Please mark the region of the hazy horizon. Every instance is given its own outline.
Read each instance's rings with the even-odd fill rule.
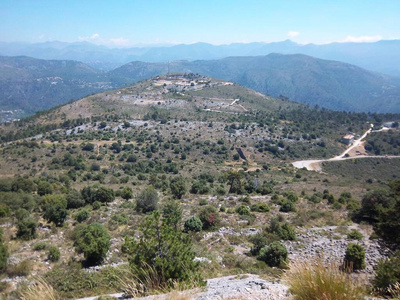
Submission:
[[[297,1],[263,1],[259,0],[239,1],[215,1],[205,0],[199,3],[180,0],[163,1],[159,0],[149,1],[123,0],[116,2],[87,0],[83,2],[74,0],[69,1],[23,0],[18,1],[0,0],[0,25],[3,29],[0,33],[0,42],[20,42],[35,43],[58,41],[70,43],[87,41],[93,44],[106,46],[112,48],[146,46],[169,46],[202,42],[214,45],[261,42],[265,43],[280,42],[289,39],[299,44],[326,44],[336,42],[372,42],[383,40],[399,39],[400,17],[400,1],[380,1],[366,0],[323,2],[317,0]]]

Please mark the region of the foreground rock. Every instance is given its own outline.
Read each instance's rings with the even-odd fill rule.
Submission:
[[[181,292],[175,292],[171,294],[167,294],[143,297],[134,299],[149,300],[185,299],[202,300],[233,299],[242,300],[274,300],[291,299],[288,286],[286,286],[278,282],[270,282],[262,279],[257,275],[245,274],[243,275],[231,276],[209,279],[205,288]],[[82,298],[76,300],[89,300],[96,299],[96,297],[90,298]],[[112,295],[116,297],[121,295]],[[117,298],[121,300],[125,298]]]

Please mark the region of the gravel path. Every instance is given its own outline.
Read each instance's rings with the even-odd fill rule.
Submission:
[[[207,286],[203,289],[199,289],[182,292],[181,295],[185,295],[187,297],[181,299],[206,300],[228,299],[233,300],[276,300],[291,299],[288,287],[278,282],[271,282],[261,279],[258,275],[244,274],[243,275],[231,276],[209,279],[207,282]],[[168,294],[136,298],[134,299],[147,300],[167,300],[178,298],[179,293],[176,291],[174,295]],[[123,299],[121,294],[115,294],[113,295],[109,295],[119,299]],[[97,297],[90,297],[88,298],[81,298],[75,300],[93,300]]]

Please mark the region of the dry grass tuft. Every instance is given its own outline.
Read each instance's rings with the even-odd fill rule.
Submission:
[[[19,299],[24,300],[57,300],[61,299],[57,292],[53,289],[53,287],[49,284],[42,278],[37,278],[35,284],[26,287],[20,291],[19,292]]]
[[[296,261],[289,264],[289,270],[285,272],[284,278],[290,287],[290,292],[294,295],[296,299],[303,300],[345,300],[360,299],[366,295],[366,287],[365,282],[361,282],[361,280],[356,280],[348,273],[341,271],[338,263],[331,263],[325,264],[321,258],[311,261]]]
[[[145,270],[140,270],[140,279],[135,270],[128,269],[119,279],[119,282],[125,297],[138,297],[147,296],[153,294],[164,294],[173,293],[176,298],[166,298],[169,299],[177,299],[182,300],[191,299],[190,296],[191,292],[196,292],[199,285],[198,281],[194,279],[188,282],[170,281],[165,281],[164,276],[156,271],[154,267],[147,265]],[[193,290],[189,292],[186,290]],[[182,291],[187,291],[183,293]]]

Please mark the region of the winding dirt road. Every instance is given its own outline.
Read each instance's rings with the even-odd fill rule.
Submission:
[[[372,131],[373,126],[371,123],[371,128],[366,131],[360,138],[353,142],[353,144],[342,153],[339,155],[329,159],[315,160],[308,160],[296,161],[291,164],[297,168],[305,168],[311,171],[322,171],[322,163],[328,161],[338,161],[351,159],[374,158],[400,158],[400,156],[393,155],[371,156],[364,155],[362,156],[352,156],[346,157],[346,154],[350,154],[348,153],[355,148],[360,146],[367,135]],[[390,129],[384,128],[379,130],[373,131],[375,132],[386,131]]]

